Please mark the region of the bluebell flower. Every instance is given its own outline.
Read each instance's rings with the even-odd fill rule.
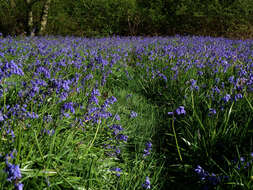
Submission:
[[[200,77],[201,75],[202,77],[203,73],[202,71],[198,71],[197,73]]]
[[[111,98],[106,99],[106,100],[102,106],[100,107],[105,108],[111,105],[112,104],[113,104],[118,100],[113,96],[109,97]]]
[[[220,90],[216,85],[213,89],[212,87],[212,92],[215,93],[220,94]]]
[[[133,118],[137,117],[138,114],[136,112],[132,111],[131,112],[130,117]]]
[[[66,91],[68,91],[70,89],[71,81],[69,80],[63,80],[61,84],[61,87]]]
[[[69,113],[63,113],[63,117],[64,115],[67,119],[68,117],[69,119],[70,115]]]
[[[222,99],[224,102],[228,102],[231,98],[230,94],[226,94]]]
[[[175,113],[173,112],[168,112],[168,115],[173,115]]]
[[[200,166],[198,165],[196,169],[194,171],[197,173],[201,180],[206,182],[207,183],[206,185],[208,184],[214,186],[215,186],[219,183],[220,183],[222,179],[227,180],[228,177],[226,176],[216,176],[214,173],[210,174],[206,171]],[[207,185],[206,187],[208,187]]]
[[[150,151],[152,150],[152,143],[151,142],[147,142],[145,146],[146,146],[144,150],[143,158],[144,157],[145,157],[149,155],[150,155]]]
[[[151,183],[149,177],[147,176],[144,183],[142,185],[143,188],[146,189],[151,189]]]
[[[10,181],[14,181],[20,179],[21,179],[22,175],[21,177],[21,172],[19,166],[19,165],[12,164],[7,161],[6,162],[6,167],[5,171],[7,174],[7,180]]]
[[[115,119],[119,121],[120,119],[120,117],[117,113],[115,116]]]
[[[109,112],[105,112],[107,111],[100,110],[99,114],[98,112],[98,117],[108,119],[106,118],[112,117],[112,114]]]
[[[114,136],[118,135],[119,132],[123,130],[122,126],[114,124],[113,125],[109,127],[109,128],[113,130],[113,135],[116,135]]]
[[[122,151],[118,148],[115,148],[115,152],[118,156],[121,152]]]
[[[15,188],[18,190],[23,190],[23,184],[21,183],[17,183],[16,185],[15,183]]]
[[[200,165],[197,165],[197,169],[196,167],[194,170],[199,176],[201,180],[205,180],[209,175],[209,173],[204,170]]]
[[[230,76],[228,80],[231,84],[234,84],[234,76]]]
[[[93,89],[91,93],[92,96],[100,96],[101,95],[99,89],[93,88]]]
[[[122,134],[118,134],[116,137],[117,140],[121,140],[126,142],[128,140],[128,136]]]
[[[183,106],[179,106],[176,110],[177,111],[175,111],[177,115],[185,115],[186,113],[185,108]]]
[[[73,102],[67,102],[69,103],[65,103],[63,106],[63,111],[68,111],[68,110],[72,113],[74,114],[75,112],[74,106]]]
[[[110,171],[114,171],[116,176],[120,177],[122,170],[119,168],[118,167],[110,169]]]
[[[4,121],[4,118],[2,112],[0,110],[0,121]]]
[[[99,101],[97,97],[93,95],[92,95],[89,100],[89,104],[93,102],[97,105],[99,105]]]
[[[216,110],[212,108],[209,109],[209,114],[207,115],[211,116],[216,114]]]
[[[242,99],[243,97],[244,96],[240,93],[238,94],[236,94],[235,97],[235,101],[239,100],[237,99]]]
[[[50,130],[44,129],[43,128],[42,133],[46,134],[45,133],[49,135],[50,136],[54,135],[55,131],[54,129]]]
[[[190,80],[191,84],[192,87],[196,85],[197,83],[198,82],[194,79],[192,79]]]
[[[50,79],[51,77],[50,71],[46,68],[44,67],[38,67],[36,71],[38,73],[40,73],[44,75],[46,77],[44,78]]]

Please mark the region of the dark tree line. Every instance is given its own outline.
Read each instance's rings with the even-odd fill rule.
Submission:
[[[0,0],[0,32],[7,35],[59,35],[96,36],[121,35],[163,35],[186,34],[202,35],[221,36],[243,38],[253,38],[253,0],[208,0],[204,1],[200,0]]]

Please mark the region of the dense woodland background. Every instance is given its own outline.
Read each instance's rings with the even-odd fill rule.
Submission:
[[[9,35],[75,35],[73,36],[99,37],[113,35],[124,35],[128,36],[133,35],[151,36],[158,35],[173,35],[177,34],[184,35],[197,35],[220,36],[234,38],[253,38],[253,0],[155,0],[0,0],[0,31],[4,36]]]

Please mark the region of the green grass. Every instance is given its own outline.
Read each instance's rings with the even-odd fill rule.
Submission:
[[[0,99],[0,114],[5,115],[4,121],[0,121],[0,189],[15,189],[14,184],[22,183],[25,189],[73,189],[96,190],[106,189],[121,190],[142,190],[146,177],[149,177],[152,190],[179,189],[203,189],[203,185],[208,185],[210,189],[251,189],[253,174],[251,152],[252,152],[253,100],[252,92],[249,92],[244,81],[242,89],[234,89],[233,84],[229,83],[229,78],[233,75],[241,80],[237,66],[244,68],[240,61],[234,63],[223,73],[224,66],[218,64],[219,60],[217,55],[211,65],[201,53],[194,55],[194,38],[180,39],[164,39],[155,43],[139,41],[122,42],[122,50],[117,51],[117,47],[104,47],[104,40],[98,41],[97,47],[86,49],[80,45],[79,49],[73,45],[69,45],[75,38],[61,42],[56,41],[52,44],[53,37],[47,39],[37,38],[43,42],[47,51],[36,47],[36,37],[33,42],[25,43],[21,41],[16,42],[20,50],[24,49],[24,52],[8,53],[8,48],[12,48],[13,42],[5,41],[2,51],[6,54],[6,60],[0,57],[1,69],[6,62],[13,60],[20,63],[25,76],[13,75],[2,79],[0,85],[2,92]],[[116,97],[117,101],[106,109],[112,114],[107,118],[103,118],[94,123],[88,118],[96,116],[96,111],[89,113],[92,107],[103,108],[103,104],[112,96]],[[11,181],[7,181],[6,160],[15,165],[19,165],[22,177]],[[221,178],[220,182],[213,186],[209,179],[201,180],[194,170],[199,165],[208,173],[210,178],[212,173]],[[224,97],[228,94],[233,97],[240,93],[244,94],[242,98],[235,101],[224,101]],[[152,149],[149,156],[143,157],[147,142],[152,142]],[[101,95],[97,95],[98,105],[91,103],[92,94],[97,93],[94,89],[98,89]],[[136,49],[126,48],[130,45],[138,47],[138,43],[142,43],[143,52],[139,53]],[[188,65],[196,60],[201,60],[204,65],[200,69],[198,64],[194,64],[188,69]],[[186,113],[180,115],[175,112],[180,106],[184,106]],[[115,132],[111,129],[113,124],[119,125],[124,129]],[[103,77],[110,70],[105,85],[99,84]],[[40,67],[49,70],[51,77],[47,77],[43,70],[37,71]],[[181,56],[179,49],[184,42],[187,48],[182,50],[186,53]],[[41,52],[35,55],[26,47],[32,47]],[[113,133],[117,133],[127,137],[127,142],[121,139]],[[74,111],[69,108],[65,108],[66,103],[73,103]],[[167,46],[176,48],[165,54],[164,51]],[[109,61],[105,68],[95,68],[102,65],[103,61]],[[217,113],[210,116],[210,108],[216,109]],[[83,81],[88,74],[92,74],[93,78]],[[78,75],[78,79],[68,85],[67,83]],[[216,86],[220,89],[221,93],[213,92]],[[67,92],[66,100],[59,98]],[[195,39],[197,43],[206,44],[213,41],[199,42]],[[132,112],[136,112],[138,117],[131,117]],[[27,115],[38,114],[34,119]],[[116,168],[120,168],[121,172],[111,171]],[[112,65],[108,64],[114,59],[116,63]],[[41,91],[33,93],[38,86]],[[68,61],[65,66],[60,64],[64,63],[64,59]],[[253,70],[248,66],[248,74]],[[213,43],[214,48],[221,47]],[[203,71],[203,75],[198,75],[199,71]],[[41,80],[48,84],[43,86]],[[217,74],[213,65],[218,68]],[[87,42],[93,43],[96,39]],[[177,52],[171,57],[173,51]],[[192,85],[195,78],[196,84]],[[224,176],[229,176],[226,181]],[[59,89],[56,85],[62,85]],[[13,158],[9,155],[13,152]],[[245,161],[239,160],[243,157]]]

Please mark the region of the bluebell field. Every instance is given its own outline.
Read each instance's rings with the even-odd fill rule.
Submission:
[[[91,38],[49,36],[43,37],[8,37],[0,38],[0,189],[130,189],[253,189],[253,170],[252,166],[253,154],[253,40],[233,40],[222,38],[187,36],[161,37],[129,37]]]

